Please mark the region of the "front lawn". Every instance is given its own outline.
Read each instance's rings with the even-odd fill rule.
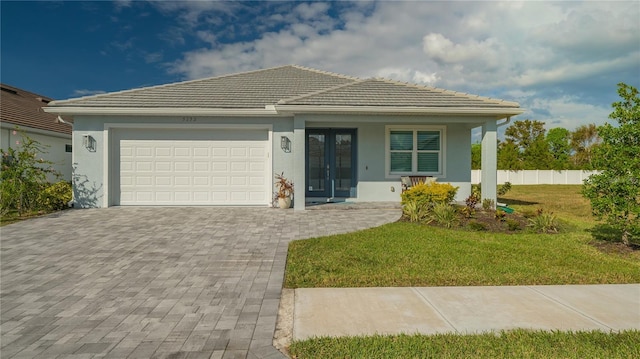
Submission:
[[[287,261],[285,286],[289,288],[310,287],[464,286],[471,285],[512,285],[634,283],[640,282],[640,252],[635,250],[621,254],[604,252],[594,245],[591,230],[596,224],[590,215],[589,204],[579,193],[581,186],[516,186],[499,201],[508,203],[519,212],[534,211],[540,208],[556,213],[564,226],[560,234],[541,234],[529,233],[505,234],[446,229],[412,223],[400,222],[350,234],[295,241],[290,244]]]
[[[580,186],[557,186],[516,186],[499,201],[508,203],[519,212],[535,212],[539,209],[555,213],[560,220],[561,230],[559,234],[537,234],[524,232],[513,234],[452,230],[421,224],[399,222],[355,233],[292,242],[289,247],[285,285],[290,288],[309,287],[432,286],[640,283],[640,252],[618,244],[595,239],[593,233],[602,238],[616,238],[606,227],[598,226],[591,216],[589,204],[580,194]],[[294,342],[289,349],[293,358],[574,358],[640,358],[640,330],[605,333],[597,331],[576,332],[512,330],[503,332],[472,335],[447,334],[429,335],[401,335],[329,338],[317,338]]]
[[[640,331],[625,331],[618,333],[606,333],[597,331],[581,332],[554,332],[519,330],[512,330],[496,335],[492,333],[472,335],[441,334],[429,336],[419,335],[404,335],[334,338],[325,337],[295,342],[290,347],[292,358],[456,358],[573,358],[577,359],[588,358],[640,358]]]

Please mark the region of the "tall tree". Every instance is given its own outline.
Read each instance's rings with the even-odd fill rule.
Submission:
[[[621,231],[621,241],[630,246],[633,240],[640,244],[640,99],[637,89],[621,82],[618,86],[618,93],[622,100],[612,104],[613,110],[609,117],[618,121],[618,127],[608,124],[598,127],[598,132],[603,142],[593,150],[593,164],[603,172],[587,179],[583,188],[583,194],[590,200],[593,213],[599,218],[604,218],[608,223]]]
[[[510,140],[518,147],[523,169],[548,169],[551,161],[547,142],[545,140],[545,135],[544,122],[527,120],[521,121],[516,121],[505,130],[505,137]]]
[[[571,152],[570,140],[571,136],[570,131],[564,128],[554,128],[547,131],[546,140],[552,160],[550,168],[556,170],[563,170],[571,168],[569,160]]]
[[[575,167],[581,169],[595,169],[592,163],[592,153],[594,148],[602,141],[598,133],[598,129],[595,124],[589,124],[580,126],[574,130],[571,136],[570,144],[573,151],[572,161]]]

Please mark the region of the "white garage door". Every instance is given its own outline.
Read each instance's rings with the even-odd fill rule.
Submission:
[[[268,144],[266,131],[238,131],[232,132],[216,131],[214,136],[203,136],[210,139],[185,140],[181,139],[120,139],[119,144],[120,155],[119,198],[119,205],[267,205],[270,199],[270,173],[267,165],[268,157]],[[188,137],[188,133],[177,137]]]

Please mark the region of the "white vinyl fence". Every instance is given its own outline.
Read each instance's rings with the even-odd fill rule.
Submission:
[[[567,170],[522,170],[518,171],[502,170],[497,170],[497,181],[499,185],[508,182],[514,185],[550,184],[583,184],[583,180],[594,174],[599,173],[599,171]],[[481,183],[481,170],[472,170],[471,177],[471,183],[476,184]]]

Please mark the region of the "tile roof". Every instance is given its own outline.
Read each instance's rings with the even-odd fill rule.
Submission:
[[[357,80],[345,76],[307,69],[297,66],[285,66],[267,69],[163,85],[117,92],[61,101],[56,101],[50,106],[112,107],[158,107],[213,108],[263,108],[267,105],[273,105],[283,98],[291,97],[320,90],[355,81]]]
[[[46,106],[53,99],[11,86],[3,83],[1,84],[0,101],[0,121],[22,127],[27,127],[71,135],[72,130],[71,126],[66,124],[60,123],[56,120],[58,116],[54,114],[44,112],[42,108]]]
[[[520,107],[517,103],[493,99],[430,87],[421,86],[384,79],[366,79],[318,92],[281,100],[278,104],[297,105],[320,105],[343,106],[374,106],[439,107],[508,108],[515,108]]]
[[[483,97],[384,79],[361,79],[294,65],[279,67],[157,86],[136,89],[52,102],[49,107],[149,108],[199,108],[242,109],[263,109],[268,105],[361,106],[375,106],[449,108],[496,108],[501,109],[520,108],[517,103]]]

